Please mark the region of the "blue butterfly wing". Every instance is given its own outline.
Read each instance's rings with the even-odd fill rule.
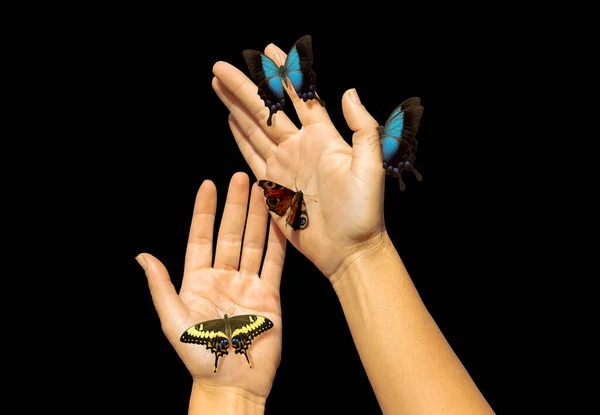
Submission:
[[[286,75],[290,80],[297,94],[303,101],[316,100],[324,107],[326,103],[317,95],[316,84],[316,75],[312,68],[313,61],[312,44],[312,38],[309,34],[300,38],[293,46],[288,54],[284,68]]]
[[[285,102],[284,89],[281,81],[287,83],[287,79],[289,79],[298,96],[305,101],[315,99],[324,107],[325,103],[317,96],[315,82],[316,76],[312,68],[312,37],[308,35],[299,39],[290,50],[282,69],[270,58],[258,51],[249,49],[243,51],[243,55],[249,69],[251,76],[258,85],[258,92],[265,105],[270,111],[267,121],[267,125],[271,125],[272,116],[278,111],[283,109]]]
[[[399,182],[401,191],[406,188],[401,175],[403,171],[412,170],[418,181],[422,180],[422,176],[414,167],[414,162],[416,158],[417,142],[416,137],[424,107],[420,103],[420,98],[414,97],[408,99],[398,106],[391,114],[383,127],[380,127],[380,140],[382,148],[383,164],[386,174],[391,175],[397,178]]]
[[[275,62],[264,54],[261,54],[261,62],[262,66],[268,86],[270,90],[275,96],[279,101],[284,100],[284,90],[282,84],[283,78],[281,77],[279,68]]]
[[[404,122],[404,112],[402,107],[398,106],[389,117],[381,133],[381,142],[383,154],[383,160],[388,164],[397,153],[400,146],[400,139],[401,139]]]
[[[300,62],[300,57],[296,45],[294,45],[288,54],[284,67],[285,73],[291,82],[296,92],[299,94],[301,93],[304,79],[304,76]]]
[[[265,55],[258,51],[249,49],[243,51],[243,56],[249,69],[250,74],[258,86],[258,93],[265,105],[269,110],[269,116],[267,120],[267,125],[271,125],[272,116],[278,111],[282,109],[285,103],[284,90],[282,84],[282,79],[279,66],[274,61]]]

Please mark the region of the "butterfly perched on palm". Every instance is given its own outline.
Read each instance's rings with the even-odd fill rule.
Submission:
[[[272,116],[284,107],[285,103],[284,89],[281,82],[284,82],[287,88],[289,79],[298,96],[305,101],[315,99],[324,107],[326,103],[318,97],[316,90],[316,75],[312,68],[313,59],[312,46],[312,38],[309,34],[300,38],[290,50],[283,65],[276,64],[271,58],[256,50],[248,49],[242,52],[252,77],[258,86],[258,93],[270,112],[267,121],[268,126],[272,126]]]
[[[262,189],[265,197],[268,210],[273,212],[279,216],[283,216],[289,209],[289,213],[287,217],[286,221],[294,230],[303,229],[308,226],[308,216],[304,200],[304,196],[302,191],[295,191],[274,182],[266,180],[259,180],[258,184]]]
[[[401,175],[403,171],[411,170],[419,181],[423,180],[421,174],[415,169],[414,164],[416,158],[417,144],[416,136],[424,108],[420,102],[420,98],[416,97],[412,97],[401,103],[391,114],[388,118],[384,126],[379,125],[379,138],[381,143],[383,159],[383,167],[386,171],[386,174],[397,178],[400,186],[400,190],[405,190],[405,184]]]
[[[228,349],[231,344],[236,354],[243,354],[252,369],[247,353],[248,348],[255,337],[268,330],[274,326],[273,322],[269,319],[263,316],[249,314],[230,317],[225,313],[223,319],[218,319],[210,320],[198,323],[186,329],[180,337],[180,341],[184,343],[193,343],[203,345],[215,355],[214,371],[216,374],[218,363],[218,358],[228,354]]]

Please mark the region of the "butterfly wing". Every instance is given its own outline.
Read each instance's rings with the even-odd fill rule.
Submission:
[[[218,358],[228,354],[229,338],[227,335],[226,321],[223,319],[216,319],[198,323],[190,327],[184,331],[179,340],[184,343],[191,343],[205,345],[208,350],[215,354],[214,372],[217,372]]]
[[[323,106],[325,106],[325,102],[319,98],[316,92],[316,75],[312,68],[313,61],[312,44],[312,38],[309,34],[300,38],[291,49],[286,60],[284,67],[284,72],[291,82],[297,94],[305,102],[310,99],[315,99]]]
[[[290,212],[287,218],[286,222],[295,230],[303,229],[308,226],[308,217],[305,203],[303,197],[303,193],[299,190],[294,196],[290,205]]]
[[[273,322],[269,319],[263,316],[255,315],[240,315],[229,318],[228,323],[231,327],[232,331],[231,338],[232,345],[236,354],[243,354],[251,367],[247,353],[248,348],[255,337],[268,330],[274,326]]]
[[[267,123],[270,127],[272,123],[272,116],[278,111],[282,109],[285,103],[284,90],[282,84],[282,79],[280,68],[272,59],[260,52],[255,50],[248,49],[243,51],[243,56],[249,69],[250,74],[258,86],[258,92],[265,105],[270,111]]]
[[[279,216],[283,216],[290,206],[296,192],[290,189],[271,181],[264,180],[260,180],[258,184],[263,190],[264,195],[266,198],[266,203],[269,210],[275,213]]]
[[[382,148],[383,162],[383,166],[386,170],[386,174],[396,177],[399,181],[401,191],[405,189],[405,185],[400,174],[406,170],[412,170],[418,181],[422,180],[422,176],[414,167],[414,162],[416,158],[417,143],[416,136],[424,108],[420,103],[420,98],[416,97],[412,97],[400,104],[391,114],[386,122],[385,126],[380,127],[380,140]]]
[[[283,216],[290,208],[290,212],[286,221],[294,230],[303,229],[308,225],[308,218],[302,192],[296,192],[279,184],[265,180],[260,180],[258,184],[263,190],[266,199],[266,203],[269,210],[275,213],[279,216]]]

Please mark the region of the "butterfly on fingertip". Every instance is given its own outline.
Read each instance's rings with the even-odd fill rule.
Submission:
[[[402,177],[403,172],[409,170],[413,172],[418,181],[422,180],[421,174],[415,169],[414,165],[418,143],[416,137],[424,108],[420,102],[420,98],[416,97],[412,97],[401,103],[391,114],[383,126],[380,125],[378,131],[382,150],[383,162],[383,167],[388,175],[395,177],[399,182],[400,190],[405,190],[405,184]]]
[[[283,83],[288,87],[288,78],[299,97],[305,102],[309,100],[316,100],[324,107],[325,103],[316,93],[316,75],[312,68],[313,59],[312,46],[312,38],[309,34],[300,38],[290,50],[283,65],[279,65],[273,60],[259,51],[247,49],[242,52],[251,76],[258,85],[258,92],[265,105],[270,110],[267,122],[268,127],[272,125],[272,117],[278,111],[283,109],[285,102]]]
[[[261,187],[266,198],[266,204],[269,211],[273,212],[279,216],[283,216],[289,209],[289,211],[286,221],[294,230],[305,229],[308,225],[308,216],[304,199],[303,191],[295,191],[274,182],[266,180],[259,180],[258,185]]]
[[[251,314],[230,317],[225,313],[222,319],[215,319],[201,322],[194,325],[185,330],[179,340],[184,343],[191,343],[203,345],[215,355],[214,369],[214,373],[217,373],[218,359],[229,353],[228,349],[231,344],[236,354],[243,354],[247,361],[251,369],[252,367],[247,354],[248,348],[255,337],[272,328],[274,324],[271,320],[263,316]]]

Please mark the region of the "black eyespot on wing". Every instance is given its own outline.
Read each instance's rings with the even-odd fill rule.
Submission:
[[[278,185],[274,183],[274,182],[266,180],[259,180],[259,186],[265,189],[269,189],[274,188]]]
[[[309,222],[308,214],[307,212],[306,205],[303,198],[302,198],[296,207],[294,212],[290,214],[291,225],[294,230],[300,230],[304,229],[308,226]]]
[[[307,227],[308,223],[308,216],[304,211],[299,217],[298,223],[298,227],[299,229],[303,229]]]

